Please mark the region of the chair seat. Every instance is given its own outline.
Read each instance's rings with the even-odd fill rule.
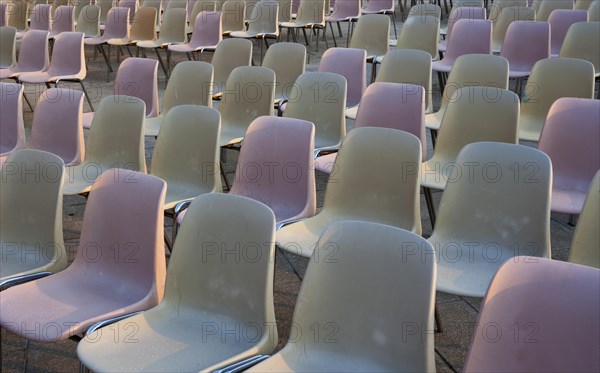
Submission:
[[[361,14],[380,14],[391,13],[395,10],[392,8],[388,9],[372,10],[363,9],[361,10]]]
[[[332,153],[316,158],[314,161],[315,169],[322,172],[329,174],[332,172],[334,163],[337,157],[337,153]]]
[[[2,265],[0,267],[0,282],[9,278],[43,272],[57,272],[67,268],[67,261],[66,257],[53,261],[53,258],[47,258],[42,251],[42,255],[35,256],[35,260],[23,260],[27,254],[30,258],[34,258],[33,253],[39,252],[39,248],[27,246],[21,248],[20,252],[12,255],[8,253],[3,253]],[[0,247],[11,247],[11,242],[4,242],[0,241]],[[0,157],[0,170],[8,157]]]
[[[145,121],[145,136],[151,137],[155,137],[158,136],[161,127],[164,120],[165,115],[161,113],[161,115],[151,118],[147,118]]]
[[[444,161],[443,165],[439,160],[433,159],[423,163],[420,170],[421,176],[420,174],[421,186],[429,188],[439,190],[444,190],[449,179],[457,177],[451,173],[456,172],[455,167],[444,167],[445,163]]]
[[[88,37],[84,39],[84,44],[87,45],[98,45],[107,43],[108,40],[111,40],[107,37],[103,36],[99,36],[97,37]]]
[[[280,27],[285,28],[305,28],[318,26],[323,27],[326,25],[323,23],[304,23],[293,21],[289,22],[284,22],[280,23]]]
[[[111,45],[119,45],[124,46],[128,45],[135,44],[139,41],[128,38],[114,38],[108,40],[107,43]]]
[[[81,73],[72,75],[62,74],[50,74],[48,71],[44,72],[33,72],[20,74],[18,77],[19,81],[25,83],[37,84],[49,82],[54,82],[58,80],[81,80],[85,79],[86,73],[84,69]]]
[[[439,61],[433,61],[432,64],[432,71],[445,72],[449,73],[451,70],[453,66],[454,61],[450,61],[446,59],[443,59]]]
[[[343,17],[343,16],[332,15],[325,17],[327,23],[328,22],[350,22],[357,21],[360,16],[361,15]]]
[[[157,39],[159,40],[147,41],[138,41],[136,44],[137,47],[144,48],[151,48],[149,49],[165,47],[174,42],[175,41],[169,41],[163,40]],[[183,41],[178,41],[181,42]]]
[[[552,193],[552,197],[551,210],[555,212],[571,214],[580,214],[587,195],[587,191],[571,190],[566,190],[558,188],[554,185]]]
[[[350,119],[354,119],[355,121],[358,111],[359,105],[357,105],[346,109],[345,114],[346,117]]]
[[[280,229],[276,235],[276,242],[279,247],[296,255],[310,258],[315,248],[315,245],[323,231],[332,223],[337,221],[334,217],[321,213],[314,217],[288,225]]]
[[[521,115],[519,119],[519,137],[521,140],[532,141],[539,141],[544,122],[544,120],[538,120],[537,118],[526,115]]]
[[[97,163],[90,164],[85,161],[78,165],[67,167],[65,176],[66,175],[63,187],[63,195],[76,195],[89,192],[95,180],[105,171],[111,168],[109,165],[101,165]]]
[[[164,209],[167,210],[172,209],[178,204],[185,201],[193,199],[198,196],[204,194],[208,193],[215,192],[215,190],[207,189],[200,189],[195,185],[184,185],[180,183],[177,183],[170,181],[167,188],[167,193],[166,193]]]
[[[230,145],[238,143],[242,141],[245,135],[245,131],[242,129],[222,128],[220,138],[220,142],[219,146],[223,146]]]
[[[443,112],[439,111],[434,113],[428,114],[425,115],[426,127],[430,129],[439,130],[441,123],[443,115]]]
[[[438,47],[439,52],[446,52],[447,48],[447,40],[443,40],[439,42]]]
[[[278,36],[278,32],[273,32],[259,33],[247,31],[233,31],[230,33],[230,37],[247,38],[257,38],[272,37],[276,37]]]
[[[509,78],[521,78],[529,76],[531,73],[531,68],[519,69],[515,69],[511,68],[509,71]]]

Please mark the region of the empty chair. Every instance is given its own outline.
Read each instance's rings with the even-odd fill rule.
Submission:
[[[60,158],[50,153],[34,150],[20,150],[11,154],[0,171],[0,239],[2,247],[2,266],[0,266],[0,290],[63,270],[67,265],[67,257],[64,244],[62,218],[63,206],[62,187],[64,176],[64,165]],[[5,313],[4,302],[2,305],[2,317]],[[5,300],[3,291],[0,303]]]
[[[590,266],[591,267],[600,268],[600,212],[600,171],[598,171],[591,184],[580,216],[576,226],[569,254],[569,262]]]
[[[367,127],[378,127],[398,129],[412,134],[420,139],[422,147],[422,156],[425,157],[427,148],[426,143],[424,116],[424,99],[425,93],[423,87],[410,84],[376,82],[369,86],[366,91],[358,111],[354,128]],[[337,154],[333,153],[315,159],[315,168],[321,172],[332,173]]]
[[[438,51],[440,24],[440,19],[434,16],[424,16],[422,17],[408,17],[404,24],[400,35],[396,45],[396,49],[412,49],[421,50],[429,53],[432,59],[438,59]]]
[[[8,16],[7,12],[8,8],[8,4],[6,3],[0,3],[0,27],[2,27],[6,26],[7,22],[7,16]]]
[[[285,22],[289,22],[292,18],[292,0],[275,0],[277,1],[279,5],[278,16],[278,22],[280,23]]]
[[[254,355],[271,353],[277,345],[277,333],[273,299],[273,285],[275,248],[273,243],[275,222],[271,209],[261,203],[244,197],[220,194],[208,194],[196,198],[189,210],[169,263],[164,298],[159,305],[150,310],[119,322],[111,327],[123,330],[133,323],[139,326],[135,343],[109,337],[109,333],[101,329],[91,333],[78,345],[78,355],[84,365],[95,371],[139,371],[143,372],[176,370],[181,371],[213,371]],[[247,337],[225,336],[221,330],[249,330]],[[217,287],[214,278],[221,278]]]
[[[322,72],[308,72],[298,77],[290,94],[289,101],[286,105],[284,114],[285,118],[294,118],[312,122],[315,126],[315,135],[314,146],[316,150],[315,155],[319,155],[322,150],[335,150],[339,148],[346,133],[346,121],[345,114],[347,85],[344,77],[338,74]]]
[[[130,9],[129,10],[129,23],[133,22],[136,13],[137,13],[138,9],[138,5],[139,5],[137,0],[120,0],[117,4],[118,7],[122,7]]]
[[[143,0],[141,3],[141,8],[150,8],[155,9],[156,14],[157,16],[155,20],[154,32],[158,32],[159,31],[161,24],[161,16],[163,13],[163,0]],[[149,39],[152,40],[154,39]]]
[[[23,115],[23,94],[24,88],[21,84],[0,82],[0,157],[6,156],[10,153],[21,148],[25,145],[25,133]]]
[[[434,334],[428,331],[434,330],[433,319],[435,291],[435,265],[432,247],[420,236],[398,228],[365,222],[347,221],[330,225],[319,239],[313,259],[309,263],[295,309],[292,324],[298,330],[310,330],[311,325],[318,325],[329,333],[335,329],[335,337],[330,340],[316,339],[309,333],[295,334],[281,351],[249,370],[249,372],[313,371],[380,372],[387,371],[402,372],[435,371]],[[420,255],[406,255],[401,248],[418,247]],[[380,286],[385,283],[394,296],[386,297]],[[415,335],[407,335],[407,325],[411,325]]]
[[[8,69],[14,67],[16,64],[16,35],[17,31],[16,28],[9,26],[0,27],[0,69]]]
[[[552,12],[558,9],[563,9],[572,10],[574,5],[573,0],[534,0],[533,5],[532,5],[536,11],[536,21],[548,21]]]
[[[144,103],[141,99],[130,96],[107,96],[101,102],[92,123],[86,146],[86,158],[81,164],[67,168],[68,176],[65,180],[64,194],[69,195],[86,194],[92,189],[92,185],[95,181],[104,171],[114,168],[122,169],[120,174],[131,174],[135,171],[146,172],[146,168],[143,131],[145,107]]]
[[[366,50],[367,56],[367,62],[372,63],[372,74],[371,81],[374,81],[376,77],[376,65],[381,62],[389,50],[389,20],[387,16],[376,14],[368,14],[361,17],[357,23],[356,30],[353,34],[350,44],[350,48],[361,49]]]
[[[212,59],[212,63],[214,70],[213,98],[220,99],[222,93],[225,89],[226,83],[232,71],[236,68],[242,66],[250,66],[252,57],[252,42],[245,39],[224,39],[218,45]]]
[[[216,10],[215,1],[209,0],[188,0],[194,3],[193,7],[188,6],[188,16],[187,14],[188,21],[188,25],[186,28],[186,32],[188,35],[194,32],[195,27],[195,23],[197,18],[200,13],[205,12],[215,12]],[[219,13],[219,25],[215,26],[221,33],[221,28],[220,11]],[[201,18],[202,21],[205,22],[208,20]]]
[[[519,120],[519,139],[530,141],[538,141],[546,118],[552,104],[560,97],[593,98],[594,90],[594,67],[590,62],[572,58],[553,58],[538,61],[533,68],[524,90],[521,106],[521,112]],[[565,75],[565,71],[570,72]]]
[[[163,206],[166,183],[158,178],[129,170],[113,169],[104,173],[94,185],[87,203],[83,220],[80,244],[73,263],[66,269],[54,275],[5,290],[0,301],[1,308],[0,325],[5,329],[31,340],[43,342],[60,341],[84,332],[95,323],[141,311],[154,307],[163,297],[166,267],[163,241],[160,232],[163,226]],[[29,333],[38,323],[55,326],[51,332]]]
[[[553,170],[552,211],[561,213],[576,214],[581,213],[582,207],[594,176],[600,167],[600,160],[597,155],[600,151],[600,101],[591,99],[583,99],[563,97],[556,100],[549,110],[541,135],[538,149],[546,153],[552,161]]]
[[[600,342],[600,322],[596,316],[600,310],[600,270],[554,260],[519,257],[501,267],[483,301],[464,369],[465,372],[525,372],[598,371],[600,367],[600,353],[596,347]]]
[[[523,7],[508,7],[503,9],[497,19],[494,23],[492,37],[492,50],[494,53],[498,53],[502,50],[504,41],[508,39],[512,43],[520,44],[520,40],[514,40],[515,34],[510,35],[511,40],[506,38],[507,30],[512,23],[516,21],[535,21],[535,9]],[[541,42],[541,47],[545,47],[544,43],[538,40],[534,40],[535,44],[527,44],[527,48],[535,47],[539,47]],[[525,37],[529,40],[526,29],[523,33],[516,36],[517,39]],[[521,53],[525,53],[525,51],[521,51]]]
[[[52,23],[52,14],[51,10],[52,6],[48,4],[37,4],[33,9],[30,19],[30,23],[28,31],[33,30],[37,30],[50,31]],[[24,36],[27,31],[22,31],[17,33],[17,38],[20,39]]]
[[[565,58],[576,58],[585,60],[593,64],[596,77],[600,76],[600,22],[579,22],[572,25],[567,32],[560,53],[560,57]]]
[[[91,4],[90,0],[70,0],[70,4],[74,7],[74,19],[76,23],[78,23],[79,17],[85,6],[87,6],[91,5]]]
[[[59,6],[69,6],[71,0],[51,0],[53,1],[48,1],[49,3],[51,2],[52,6],[52,10],[53,16],[54,16]]]
[[[495,25],[500,19],[502,12],[507,8],[514,7],[518,7],[525,8],[529,5],[527,0],[495,0],[489,8],[489,15],[488,19],[494,23],[494,27],[496,27]],[[531,8],[534,13],[535,13],[535,9]]]
[[[366,88],[366,51],[362,49],[346,48],[329,48],[323,55],[319,65],[318,71],[335,73],[343,76],[347,81],[347,95],[346,106],[349,107],[358,105]]]
[[[575,2],[574,9],[577,10],[588,10],[594,0],[576,0]]]
[[[420,233],[421,227],[419,200],[418,172],[421,161],[421,144],[417,137],[406,132],[388,128],[365,127],[354,129],[348,133],[340,150],[334,166],[336,172],[328,181],[323,207],[319,213],[313,217],[286,226],[277,231],[277,244],[286,251],[308,258],[313,254],[318,238],[331,223],[346,220],[357,220],[389,225]],[[397,170],[397,172],[383,173],[379,171],[383,169]]]
[[[326,23],[329,25],[333,39],[335,48],[337,47],[337,43],[334,30],[333,29],[333,23],[337,24],[339,30],[341,30],[340,22],[348,22],[347,43],[347,47],[349,44],[349,40],[352,33],[353,23],[357,21],[361,15],[361,0],[347,0],[345,1],[340,1],[334,4],[332,13],[326,17]],[[388,32],[389,30],[389,22],[388,24]]]
[[[454,167],[463,174],[448,184],[441,199],[437,223],[429,241],[435,249],[438,263],[437,270],[437,291],[463,296],[483,297],[492,279],[503,263],[521,255],[550,258],[550,214],[551,166],[549,158],[538,150],[519,145],[493,142],[480,142],[467,145],[458,154]]]
[[[15,28],[19,31],[23,31],[27,30],[28,26],[27,21],[28,16],[27,15],[28,5],[26,1],[17,0],[9,2],[7,8],[7,17],[6,26],[10,26]]]
[[[84,45],[92,45],[97,47],[104,57],[107,67],[107,79],[108,77],[108,73],[113,71],[109,57],[104,49],[104,45],[108,45],[110,50],[110,47],[108,41],[112,39],[121,39],[129,37],[129,30],[130,26],[129,19],[130,9],[123,7],[113,7],[108,11],[109,13],[105,20],[104,31],[101,36],[93,37],[84,39]],[[120,55],[119,47],[117,47],[117,59],[119,59]]]
[[[217,10],[220,10],[222,13],[222,28],[223,36],[227,36],[233,31],[241,31],[245,29],[245,1],[241,0],[226,0],[222,5],[221,10],[217,5]]]
[[[588,12],[585,10],[571,10],[559,9],[552,12],[548,21],[551,26],[551,48],[552,56],[558,56],[567,32],[571,25],[580,22],[587,22],[588,18]]]
[[[508,60],[510,69],[509,74],[509,78],[522,78],[530,75],[533,67],[537,61],[550,57],[551,53],[550,44],[551,36],[550,32],[551,28],[548,22],[515,21],[511,23],[508,27],[500,55]]]
[[[361,10],[361,14],[365,15],[368,14],[384,14],[389,15],[394,28],[395,38],[398,39],[396,24],[395,13],[395,6],[393,0],[369,0],[365,6]],[[400,1],[400,5],[402,8],[402,4]],[[345,1],[341,0],[339,1]]]
[[[26,33],[21,41],[18,63],[13,67],[5,69],[0,69],[0,79],[15,78],[24,73],[40,72],[45,71],[48,69],[50,62],[49,56],[48,37],[49,32],[36,30],[31,30]]]
[[[251,21],[254,10],[257,5],[260,1],[258,0],[245,0],[245,5],[244,20],[247,25],[250,21]]]
[[[438,48],[440,52],[445,52],[447,48],[447,40],[449,40],[455,23],[459,20],[463,19],[470,20],[476,20],[474,19],[482,20],[486,19],[486,9],[482,7],[477,7],[470,6],[466,7],[454,7],[451,12],[449,16],[447,29],[446,34],[446,39],[440,42],[440,44]]]
[[[272,69],[275,73],[276,77],[275,98],[275,102],[278,106],[288,100],[289,96],[293,91],[295,83],[299,76],[303,74],[305,70],[306,60],[306,47],[298,43],[291,43],[281,42],[273,45],[268,49],[261,66]]]
[[[167,114],[171,109],[180,105],[195,105],[212,107],[212,88],[213,66],[209,63],[198,61],[185,61],[178,64],[175,68],[172,75],[167,84],[161,106],[161,114],[155,117],[147,118],[145,122],[145,136],[157,137]]]
[[[168,10],[173,9],[185,9],[187,13],[187,7],[188,1],[186,0],[164,0],[163,4],[165,12]]]
[[[427,128],[434,130],[438,130],[446,109],[456,90],[472,86],[491,87],[504,89],[508,89],[509,75],[509,63],[505,58],[498,56],[490,55],[475,54],[471,55],[464,55],[457,58],[449,75],[441,99],[440,107],[438,111],[431,114],[427,114],[425,118]]]
[[[99,17],[101,9],[98,5],[86,5],[80,12],[76,27],[76,31],[83,33],[85,38],[94,38],[100,36],[100,28]]]
[[[325,0],[300,0],[299,9],[298,9],[296,18],[288,22],[284,22],[280,23],[280,28],[288,28],[288,34],[292,31],[294,41],[297,41],[297,30],[301,29],[303,33],[306,45],[308,46],[312,40],[313,34],[316,29],[316,51],[318,51],[320,31],[322,29],[325,33],[325,28],[326,24],[325,19]],[[308,29],[310,33],[310,42],[307,37],[306,30]]]
[[[600,22],[600,0],[594,0],[590,5],[588,9],[588,16],[589,16],[588,20],[591,22]]]
[[[152,7],[142,7],[136,12],[132,21],[131,22],[131,28],[128,36],[119,38],[112,38],[107,41],[108,45],[125,46],[134,45],[139,41],[147,41],[156,39],[156,32],[155,27],[156,19],[158,18],[156,8]]]
[[[228,35],[233,38],[258,39],[261,49],[260,56],[262,61],[263,53],[263,42],[267,47],[269,47],[267,39],[270,38],[277,39],[279,36],[278,7],[279,5],[277,1],[270,0],[257,2],[253,8],[251,16],[248,22],[248,27],[246,31],[233,31]]]
[[[104,24],[105,24],[110,10],[114,5],[114,0],[96,0],[95,3],[96,5],[100,6],[100,22],[102,28]]]
[[[179,53],[186,53],[189,59],[194,59],[193,53],[196,52],[200,54],[206,51],[215,51],[219,43],[222,41],[221,12],[207,11],[203,11],[197,15],[196,20],[194,23],[194,29],[189,43],[185,43],[181,44],[177,43],[170,44],[168,47],[168,57],[170,60],[172,52]],[[196,4],[200,4],[198,1]]]
[[[436,19],[441,19],[441,15],[442,11],[439,5],[431,3],[419,3],[411,6],[409,11],[408,18],[413,17],[421,17],[432,16],[438,18]]]
[[[64,32],[71,32],[75,31],[74,6],[64,5],[66,6],[59,6],[54,13],[52,20],[52,28],[50,33],[49,38],[54,39],[60,34]]]

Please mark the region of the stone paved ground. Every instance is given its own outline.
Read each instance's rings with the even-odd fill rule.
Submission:
[[[457,372],[462,370],[468,349],[474,324],[477,318],[481,300],[438,293],[437,303],[445,329],[444,333],[435,335],[436,364],[438,372]],[[1,335],[1,372],[74,372],[80,369],[76,354],[76,342],[70,340],[53,344],[42,344],[28,341],[2,330]],[[278,251],[277,255],[275,277],[275,307],[279,336],[279,347],[284,346],[289,335],[291,320],[297,296],[308,261],[302,258]],[[84,197],[67,197],[64,201],[64,236],[69,254],[72,260],[78,246],[85,203]],[[105,96],[111,94],[115,73],[110,76],[111,83],[106,83],[105,66],[100,56],[94,61],[92,49],[87,49],[88,73],[86,84],[92,84],[91,96],[96,104]],[[554,259],[566,260],[574,229],[568,223],[568,215],[552,214],[552,255]],[[322,206],[327,178],[325,174],[317,173],[318,207]],[[422,210],[423,234],[427,238],[431,233],[431,226],[428,218],[424,197],[421,201]],[[230,181],[233,177],[237,154],[229,151],[226,166]],[[314,44],[309,49],[312,54],[307,70],[316,70],[322,52],[314,53]],[[436,77],[434,74],[433,92],[436,111],[439,106],[440,95]],[[146,157],[149,165],[154,145],[154,139],[146,141]],[[28,86],[26,92],[31,99],[39,94],[42,88]],[[162,99],[166,82],[159,68],[159,87]],[[26,109],[25,114],[26,126],[30,129],[33,114]],[[434,193],[435,200],[438,204],[441,193]],[[403,24],[398,17],[398,32]],[[429,141],[429,157],[432,153],[431,142]],[[330,33],[328,33],[329,43],[333,45]],[[348,127],[352,128],[354,122],[348,121]],[[255,53],[255,61],[259,61],[258,53]],[[202,58],[210,62],[210,55]],[[155,58],[154,54],[149,54],[149,58]]]

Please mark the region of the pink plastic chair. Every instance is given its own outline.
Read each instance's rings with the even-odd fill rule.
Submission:
[[[439,72],[446,73],[450,72],[455,61],[459,56],[469,54],[492,54],[492,25],[491,21],[487,20],[474,19],[474,20],[461,19],[456,22],[453,27],[452,34],[448,41],[447,51],[442,60],[432,62],[432,70]]]
[[[5,157],[12,152],[24,146],[25,142],[25,135],[22,105],[23,107],[23,92],[24,88],[21,84],[13,83],[6,83],[2,82],[0,85],[0,156]]]
[[[445,52],[447,48],[447,42],[449,39],[454,26],[457,21],[462,19],[471,20],[479,19],[480,20],[485,20],[487,12],[485,8],[466,6],[468,7],[461,7],[453,8],[449,16],[447,25],[446,38],[439,43],[438,50],[441,52]]]
[[[398,39],[396,24],[395,13],[395,7],[394,0],[369,0],[366,5],[361,10],[361,14],[385,14],[390,15],[395,34],[395,38]],[[402,7],[402,1],[399,2],[401,9]]]
[[[44,342],[55,342],[85,332],[92,324],[151,308],[160,302],[164,291],[166,268],[162,230],[164,222],[163,207],[167,183],[156,177],[128,170],[110,168],[96,181],[88,199],[84,216],[79,248],[74,261],[68,268],[54,275],[4,290],[0,302],[0,326],[29,340]],[[39,329],[39,325],[52,325],[52,328],[44,328],[38,333],[30,331]]]
[[[52,88],[44,92],[37,103],[32,125],[31,134],[27,148],[49,152],[61,157],[66,166],[77,165],[83,161],[85,151],[85,147],[82,123],[83,93],[69,89],[62,89]]]
[[[0,27],[2,27],[6,26],[7,16],[7,8],[8,4],[6,3],[0,3]]]
[[[318,70],[320,72],[329,72],[338,74],[344,76],[347,81],[347,107],[351,107],[359,104],[362,96],[366,88],[366,59],[367,55],[366,51],[362,49],[346,48],[330,48],[324,52]]]
[[[381,82],[377,82],[370,85],[366,90],[358,110],[354,128],[367,127],[379,127],[396,129],[408,132],[418,137],[421,141],[423,160],[427,152],[424,111],[425,99],[425,92],[423,87],[417,85]],[[333,153],[315,159],[315,168],[320,171],[331,174],[337,154]]]
[[[21,42],[21,46],[17,63],[14,67],[6,69],[0,69],[0,79],[12,78],[16,78],[20,75],[25,73],[40,72],[48,69],[50,62],[49,55],[48,38],[49,32],[36,30],[31,30],[26,32]]]
[[[128,8],[129,10],[129,23],[133,22],[133,20],[134,16],[138,9],[138,0],[120,0],[117,6],[119,7]]]
[[[570,26],[575,23],[588,21],[588,12],[585,10],[574,10],[559,9],[552,11],[548,20],[551,30],[551,51],[553,58],[558,56],[567,32]]]
[[[185,53],[202,52],[206,50],[214,51],[219,43],[222,39],[222,35],[221,12],[211,12],[203,11],[198,14],[194,24],[194,28],[190,42],[183,44],[172,44],[168,46],[168,52]]]
[[[551,107],[542,131],[538,149],[546,153],[552,160],[553,174],[552,211],[571,214],[580,214],[592,180],[595,174],[600,168],[600,101],[592,99],[566,98],[558,98]]]
[[[464,372],[600,372],[600,317],[600,269],[542,258],[518,257],[503,265],[497,273],[483,301],[472,344],[464,368]]]
[[[341,29],[340,22],[348,22],[347,47],[353,30],[353,22],[356,22],[359,18],[361,14],[361,0],[344,0],[331,5],[333,6],[332,14],[326,17],[326,21],[330,28],[334,43],[337,48],[337,44],[333,27],[333,22],[337,23],[341,38]]]
[[[119,39],[129,37],[130,20],[131,8],[123,7],[114,7],[109,10],[107,15],[104,27],[104,33],[100,36],[92,38],[84,38],[84,45],[91,45],[95,46],[99,49],[103,56],[107,65],[107,74],[113,71],[112,67],[110,63],[109,55],[106,54],[103,45],[108,45],[107,41],[110,39]],[[109,53],[110,51],[110,45],[109,47]]]
[[[537,61],[550,57],[550,26],[548,22],[516,21],[510,24],[507,30],[500,55],[509,61],[509,78],[522,78],[530,75],[533,67]]]
[[[51,40],[57,37],[56,36],[63,32],[71,32],[75,31],[74,6],[59,6],[56,10],[53,17],[52,22],[52,29],[49,36]]]
[[[158,61],[145,58],[130,57],[124,60],[119,67],[113,88],[113,95],[120,95],[137,97],[146,103],[146,117],[151,118],[159,115],[158,82],[157,83],[158,65]],[[88,112],[83,114],[83,126],[86,130],[90,128],[93,120],[94,112]]]

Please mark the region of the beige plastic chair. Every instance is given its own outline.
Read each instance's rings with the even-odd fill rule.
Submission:
[[[560,53],[560,57],[567,58],[576,58],[588,61],[594,65],[595,76],[600,77],[600,22],[579,22],[572,25],[567,32]]]
[[[346,133],[346,119],[345,115],[347,86],[346,79],[342,76],[334,73],[322,72],[308,72],[301,75],[296,81],[290,94],[289,100],[285,107],[284,117],[300,119],[312,122],[315,126],[315,157],[324,150],[335,150],[339,148]]]
[[[223,36],[227,36],[233,31],[241,31],[245,29],[245,1],[241,0],[226,0],[222,5],[220,9],[217,2],[217,10],[222,11],[222,28]]]
[[[317,249],[307,268],[293,316],[291,338],[285,347],[276,354],[246,372],[435,372],[434,336],[432,332],[435,291],[435,265],[432,245],[417,235],[398,228],[365,222],[346,221],[330,225],[320,238]],[[401,248],[418,247],[419,255],[406,255]],[[312,332],[316,324],[322,333],[316,338]],[[407,334],[408,326],[417,333],[411,335]],[[381,291],[384,283],[387,291]]]
[[[394,226],[420,234],[421,228],[419,201],[419,185],[418,174],[421,162],[421,144],[418,138],[406,132],[392,129],[373,127],[362,127],[354,129],[348,133],[340,150],[328,181],[323,207],[316,216],[286,226],[277,231],[277,245],[283,249],[300,256],[308,257],[312,255],[319,237],[331,223],[348,220],[357,220]],[[396,172],[382,173],[380,169],[399,170]]]
[[[273,70],[264,67],[248,66],[242,66],[234,69],[228,78],[222,98],[218,109],[221,114],[222,122],[220,141],[220,146],[230,147],[241,142],[248,127],[254,119],[265,115],[269,116],[274,114],[273,106],[275,86],[275,74]]]
[[[390,20],[387,15],[379,14],[365,14],[360,17],[356,24],[356,28],[352,35],[349,48],[364,49],[367,51],[367,62],[372,64],[372,71],[371,82],[375,81],[377,70],[376,65],[382,62],[384,57],[389,52],[389,42]]]
[[[215,51],[211,62],[214,68],[213,91],[213,99],[220,99],[222,92],[225,88],[226,83],[232,71],[236,68],[242,66],[250,66],[252,61],[252,52],[253,46],[251,41],[244,39],[225,39],[219,43]]]
[[[588,10],[594,0],[576,0],[575,2],[574,9],[577,10]]]
[[[527,0],[495,0],[489,8],[488,19],[493,23],[495,28],[496,21],[497,23],[500,17],[503,10],[510,7],[520,7],[524,8],[528,6]]]
[[[90,0],[70,0],[70,5],[74,5],[74,13],[73,18],[77,24],[80,15],[84,7],[87,6],[91,5],[91,4]]]
[[[233,38],[258,39],[258,43],[260,44],[260,57],[262,62],[263,54],[263,42],[269,49],[268,38],[277,39],[279,38],[279,32],[278,9],[279,5],[277,1],[271,0],[264,0],[256,3],[253,8],[252,13],[248,21],[248,27],[246,31],[233,31],[228,35]]]
[[[432,16],[441,19],[442,13],[440,6],[432,3],[423,3],[417,4],[412,6],[407,17],[419,17]]]
[[[100,36],[100,16],[101,10],[100,6],[96,5],[87,5],[82,8],[77,18],[76,31],[83,33],[85,38],[92,38]]]
[[[427,52],[431,55],[432,60],[438,59],[438,51],[440,28],[440,19],[434,16],[424,16],[422,17],[411,17],[407,18],[403,26],[396,45],[396,49],[415,49]]]
[[[573,58],[552,58],[538,61],[534,66],[523,93],[519,123],[519,139],[530,141],[538,141],[547,115],[551,106],[560,97],[593,98],[594,92],[594,67],[590,62]],[[565,75],[565,71],[570,72]]]
[[[163,9],[162,0],[143,0],[141,3],[141,8],[154,8],[156,11],[157,17],[155,21],[155,30],[157,33],[160,29],[162,15]]]
[[[110,45],[125,46],[134,45],[139,41],[143,41],[156,40],[155,21],[157,18],[157,13],[155,8],[151,7],[141,7],[135,14],[131,24],[130,34],[129,37],[117,39],[110,39],[106,42]]]
[[[275,103],[278,107],[283,101],[287,101],[289,96],[293,91],[295,83],[299,76],[305,72],[306,60],[306,47],[298,43],[279,42],[273,45],[268,49],[261,66],[272,69],[276,75],[275,99]]]
[[[272,353],[278,342],[273,300],[273,289],[275,249],[273,244],[275,225],[274,213],[264,204],[245,197],[221,194],[210,194],[197,197],[188,210],[169,263],[164,298],[159,305],[150,310],[112,325],[110,329],[125,333],[131,325],[137,325],[136,343],[130,343],[124,338],[116,338],[105,330],[91,331],[78,347],[78,356],[84,365],[95,371],[127,372],[188,371],[212,372],[254,355]],[[227,333],[233,329],[247,334]]]
[[[13,27],[9,26],[0,27],[0,69],[6,69],[14,67],[16,64],[16,37],[17,29]]]
[[[591,22],[600,22],[600,0],[594,0],[588,9],[588,21]]]
[[[288,28],[288,39],[291,31],[294,42],[297,42],[297,32],[300,28],[303,33],[306,45],[309,46],[312,41],[313,35],[316,29],[316,50],[318,53],[319,47],[320,31],[323,30],[324,34],[326,30],[325,13],[325,0],[300,0],[297,16],[289,22],[284,22],[280,23],[280,28]],[[308,29],[310,33],[310,41],[307,36],[306,31]],[[327,49],[327,38],[325,38]]]
[[[132,96],[107,96],[101,102],[94,116],[86,146],[86,156],[83,162],[76,166],[68,167],[64,187],[64,195],[87,194],[91,189],[94,182],[104,171],[114,168],[146,172],[144,140],[144,131],[145,105],[142,100]]]
[[[168,2],[166,2],[165,11],[171,9],[184,9],[187,11],[188,0],[168,0]]]
[[[569,256],[569,262],[600,268],[600,171],[598,171],[595,176],[592,182],[581,214],[579,217],[571,245]]]
[[[483,297],[497,270],[508,260],[536,260],[517,256],[550,258],[550,220],[551,168],[550,159],[543,153],[535,149],[519,145],[488,142],[481,142],[465,146],[456,159],[456,167],[462,169],[462,176],[448,185],[441,199],[438,221],[432,235],[428,240],[436,250],[437,262],[437,291],[463,296]]]
[[[561,9],[565,9],[572,10],[574,6],[573,0],[534,0],[532,6],[536,11],[536,21],[548,21],[550,15],[554,10]]]
[[[531,7],[508,7],[503,9],[497,19],[493,24],[492,43],[492,53],[500,53],[509,25],[513,22],[518,21],[535,21],[535,9]]]
[[[6,83],[2,82],[0,85],[0,169],[3,158],[16,150],[20,149],[25,146],[25,131],[23,111],[24,86],[17,83]]]
[[[286,22],[290,22],[292,18],[292,0],[277,0],[279,4],[278,19],[279,23]]]
[[[216,3],[212,0],[196,0],[193,7],[191,11],[188,15],[188,25],[186,29],[186,34],[192,34],[194,29],[196,19],[199,14],[204,11],[210,12],[214,12],[216,8]]]
[[[0,290],[21,283],[43,277],[62,270],[67,267],[67,256],[64,248],[62,219],[63,205],[62,187],[65,171],[64,163],[58,156],[42,151],[25,149],[16,151],[10,155],[0,171],[0,238],[2,261],[0,268]]]
[[[145,136],[152,137],[157,137],[161,127],[169,111],[173,108],[180,105],[196,105],[212,107],[212,89],[213,67],[211,64],[199,61],[184,61],[177,64],[167,84],[163,99],[159,116],[151,118],[147,118],[145,122]]]
[[[508,89],[509,79],[509,63],[504,57],[489,55],[483,55],[475,54],[473,55],[464,55],[457,58],[450,73],[441,98],[441,105],[438,111],[434,113],[426,115],[426,127],[435,131],[439,130],[445,111],[455,92],[460,89],[473,86],[490,87],[494,87],[504,89]]]
[[[10,2],[7,8],[7,21],[6,25],[13,27],[17,29],[17,31],[24,31],[28,29],[28,18],[27,14],[28,10],[28,5],[26,1],[19,0],[15,0]]]

